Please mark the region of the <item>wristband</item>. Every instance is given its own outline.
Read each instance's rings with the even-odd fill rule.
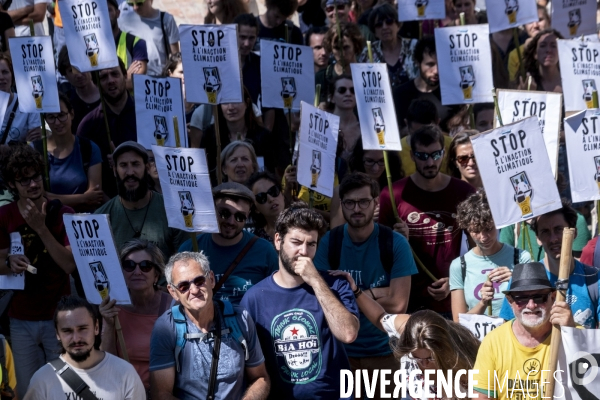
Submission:
[[[374,294],[371,287],[369,287],[369,291],[371,294],[373,299],[376,300],[377,300],[377,299]]]
[[[362,291],[360,287],[356,287],[358,288],[354,291],[353,292],[355,299],[359,297],[362,293]]]

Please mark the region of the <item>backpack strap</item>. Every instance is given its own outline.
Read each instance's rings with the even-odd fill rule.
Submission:
[[[378,224],[379,228],[379,244],[380,260],[383,267],[387,274],[390,275],[393,266],[394,258],[394,247],[393,242],[394,234],[393,230],[386,226]]]
[[[245,338],[240,327],[234,310],[232,305],[229,301],[223,300],[217,300],[218,303],[222,304],[223,315],[226,325],[231,333],[232,337],[240,343],[244,349],[246,362],[249,358],[249,352],[247,343]]]
[[[163,43],[167,57],[167,61],[169,59],[171,51],[170,48],[164,24],[165,11],[160,11],[160,19],[161,29],[163,37]]]
[[[344,235],[344,225],[340,225],[330,230],[329,236],[328,259],[331,270],[338,270],[340,265],[342,248],[342,244]]]
[[[184,347],[186,342],[187,326],[185,317],[180,309],[181,305],[174,305],[171,309],[173,320],[175,324],[176,330],[176,338],[175,357],[176,369],[178,373],[181,371],[181,366],[179,360],[179,356]]]
[[[519,249],[515,247],[514,249],[514,253],[513,266],[519,264],[520,262],[520,254]]]
[[[466,276],[466,261],[464,255],[462,255],[461,257],[460,255],[461,269],[461,273],[462,277],[463,287],[464,289],[464,284]]]
[[[98,398],[91,392],[89,387],[75,371],[69,367],[69,365],[60,358],[48,362],[53,368],[58,376],[76,393],[77,397],[83,400],[98,400]]]
[[[255,242],[259,239],[258,236],[253,235],[253,236],[243,249],[242,249],[238,255],[230,265],[226,271],[223,275],[215,285],[213,289],[213,294],[217,293],[219,289],[220,289],[231,274],[235,269],[236,267],[242,260],[248,252],[253,246]]]

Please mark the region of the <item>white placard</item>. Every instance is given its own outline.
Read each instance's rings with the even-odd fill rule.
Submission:
[[[573,38],[596,33],[596,14],[597,0],[569,0],[567,1],[552,1],[552,16],[551,23],[552,27],[558,31],[566,38]]]
[[[185,72],[186,88],[186,97],[189,102],[207,104],[238,103],[243,102],[241,73],[238,48],[237,24],[225,25],[187,25],[183,24],[179,26],[183,68]]]
[[[561,326],[561,343],[558,354],[558,364],[556,370],[557,381],[554,398],[561,398],[567,400],[586,400],[597,399],[600,392],[600,329],[580,329]],[[585,310],[589,312],[590,308]]]
[[[333,197],[336,152],[338,143],[338,136],[340,121],[340,117],[314,107],[307,103],[301,102],[301,110],[299,155],[297,173],[299,183],[304,186],[327,197]]]
[[[569,179],[572,197],[573,202],[591,201],[600,199],[600,111],[597,109],[591,109],[575,114],[564,120],[566,146],[569,169]]]
[[[133,74],[133,78],[137,131],[137,141],[150,151],[152,145],[176,147],[176,143],[173,117],[176,115],[179,128],[179,134],[182,147],[187,147],[187,134],[181,83],[181,79],[168,77],[164,78],[151,77],[146,75]]]
[[[25,113],[55,113],[60,112],[60,108],[54,60],[52,41],[49,36],[39,36],[35,37],[23,37],[9,38],[9,42],[14,70],[14,76],[17,88],[19,106],[19,110]]]
[[[445,19],[446,15],[445,0],[398,0],[398,20],[401,21],[425,20],[432,19]]]
[[[153,146],[152,147],[163,193],[165,206],[169,227],[175,228],[189,232],[207,232],[218,233],[219,229],[217,221],[212,193],[209,173],[204,149],[192,149]]]
[[[592,92],[598,89],[599,78],[598,71],[600,71],[600,43],[592,42],[583,42],[580,40],[557,40],[558,45],[560,69],[564,99],[565,112],[580,111],[592,107]]]
[[[64,214],[63,218],[69,240],[87,300],[93,304],[100,304],[103,297],[108,295],[112,300],[116,299],[118,304],[131,304],[128,289],[125,282],[117,250],[107,214]]]
[[[25,285],[25,279],[24,272],[22,272],[17,274],[13,273],[6,275],[0,275],[0,289],[9,290],[23,290]],[[24,249],[21,236],[19,232],[11,232],[10,237],[11,245],[9,255],[24,255]]]
[[[516,28],[522,25],[533,22],[538,21],[537,5],[536,0],[486,0],[487,15],[490,28],[490,33],[496,32],[512,28]]]
[[[9,104],[10,97],[10,93],[0,91],[0,121],[4,121],[4,118],[7,111],[8,111],[10,114],[11,110],[7,110]]]
[[[315,96],[315,84],[313,52],[309,47],[268,40],[261,40],[261,80],[262,106],[268,108],[282,108],[299,110],[301,100],[312,104]]]
[[[492,330],[498,327],[504,323],[504,319],[485,315],[471,314],[459,314],[459,323],[463,326],[470,330],[473,334],[478,340],[482,341],[484,337],[488,335]]]
[[[544,214],[562,207],[537,117],[533,116],[471,137],[474,152],[495,224],[498,229]]]
[[[76,67],[80,72],[97,71],[103,69],[119,66],[119,61],[116,50],[115,41],[112,31],[108,10],[107,2],[99,0],[59,0],[66,45],[68,49],[70,62],[72,66]]]
[[[363,146],[364,150],[401,150],[400,137],[387,67],[386,63],[352,63],[351,69],[355,92]]]
[[[503,123],[507,124],[532,116],[537,116],[548,154],[552,169],[552,173],[556,178],[556,174],[558,159],[558,151],[560,131],[562,116],[562,94],[550,92],[526,91],[498,90],[498,103]],[[495,129],[499,126],[497,119],[495,117],[494,122]]]
[[[491,60],[491,53],[488,24],[473,25],[439,28],[435,29],[436,52],[438,58],[440,85],[443,105],[480,103],[493,101],[493,80]]]

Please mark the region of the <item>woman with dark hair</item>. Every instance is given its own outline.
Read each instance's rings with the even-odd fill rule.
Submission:
[[[416,77],[419,73],[419,66],[413,61],[413,52],[417,43],[416,39],[403,38],[398,35],[403,23],[398,21],[398,13],[396,8],[387,3],[374,7],[369,14],[368,26],[378,39],[372,45],[373,62],[378,63],[386,63],[392,88],[396,87]],[[365,47],[359,57],[359,62],[370,62],[367,47]]]
[[[459,133],[452,140],[448,153],[448,168],[451,176],[467,182],[477,189],[483,187],[482,179],[478,169],[471,142],[470,137],[480,132],[473,130],[466,130]]]
[[[231,24],[237,15],[248,13],[247,1],[241,0],[208,0],[207,2],[208,12],[204,19],[204,24],[214,24],[218,25],[223,24]]]
[[[343,149],[341,156],[346,160],[348,160],[357,142],[360,138],[361,134],[359,121],[355,113],[356,101],[354,86],[351,75],[343,75],[333,77],[329,90],[330,96],[328,107],[331,113],[340,117],[340,125],[339,129],[342,134],[341,136]]]
[[[528,37],[525,41],[525,43],[520,46],[520,51],[523,55],[527,46],[536,35],[537,33],[550,27],[550,17],[547,8],[544,6],[540,5],[538,0],[537,10],[538,16],[538,20],[524,25],[524,31],[527,33]],[[515,81],[519,72],[520,64],[520,60],[518,56],[517,49],[513,49],[508,56],[508,69],[510,81]]]
[[[280,181],[272,174],[268,172],[259,172],[252,175],[245,185],[255,194],[255,206],[251,212],[251,217],[254,223],[254,229],[253,233],[257,236],[273,243],[277,218],[282,211],[286,208],[286,203],[281,186]]]
[[[476,6],[476,0],[452,0],[453,5],[456,16],[460,16],[460,12],[465,14],[465,24],[468,25],[483,24],[487,23],[487,15],[483,12],[477,12],[475,8]],[[458,18],[448,24],[448,26],[456,26],[460,25],[460,19]]]
[[[557,39],[563,39],[563,36],[556,30],[550,28],[542,31],[538,32],[527,46],[524,55],[524,65],[527,75],[532,77],[531,86],[529,90],[545,91],[562,93],[562,85],[557,45]],[[519,75],[518,90],[527,90],[527,84]]]

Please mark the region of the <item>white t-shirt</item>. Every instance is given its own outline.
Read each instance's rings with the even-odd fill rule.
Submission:
[[[13,0],[8,10],[8,11],[12,11],[17,10],[23,8],[27,6],[32,6],[36,4],[43,3],[47,3],[47,0]],[[17,37],[26,36],[30,36],[30,30],[29,25],[15,25],[15,33]],[[42,36],[46,34],[43,27],[43,23],[39,22],[34,24],[34,28],[36,36]]]
[[[41,127],[40,115],[37,113],[25,113],[20,111],[18,105],[15,112],[15,116],[11,125],[5,144],[8,144],[11,140],[16,141],[25,142],[28,131],[37,127]],[[0,140],[4,133],[4,132],[17,98],[17,94],[15,92],[12,102],[9,103],[4,115],[4,117],[0,131]]]
[[[142,400],[146,398],[146,392],[139,376],[132,365],[121,359],[108,353],[104,352],[104,359],[93,368],[84,370],[70,366],[89,387],[91,392],[99,399],[124,400]],[[51,365],[46,364],[35,373],[30,381],[29,388],[23,400],[61,400],[78,398],[74,392],[56,373]]]

